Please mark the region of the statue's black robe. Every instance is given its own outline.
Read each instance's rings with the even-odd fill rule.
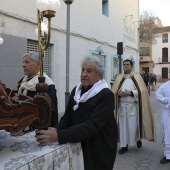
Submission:
[[[96,95],[89,99],[84,103],[80,103],[78,109],[74,112],[73,107],[76,103],[74,99],[75,87],[70,96],[66,110],[64,115],[61,119],[58,125],[56,126],[58,134],[58,140],[59,144],[62,144],[70,142],[74,143],[81,142],[83,153],[85,170],[112,170],[113,168],[116,155],[117,145],[117,132],[116,123],[113,112],[114,110],[114,95],[110,89],[106,88],[102,90]]]

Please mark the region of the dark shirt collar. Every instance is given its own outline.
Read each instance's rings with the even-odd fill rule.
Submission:
[[[89,86],[86,90],[82,85],[81,92],[81,96],[86,92],[92,88],[92,86]]]

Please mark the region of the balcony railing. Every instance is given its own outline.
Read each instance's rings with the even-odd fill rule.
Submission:
[[[170,59],[161,57],[159,57],[159,63],[169,63],[170,61]]]
[[[152,60],[150,56],[140,56],[140,62],[151,62]]]

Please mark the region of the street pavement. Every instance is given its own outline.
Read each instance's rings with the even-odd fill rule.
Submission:
[[[156,99],[155,92],[151,91],[150,96],[150,100],[155,122],[156,132],[157,141],[154,143],[155,142],[150,142],[146,140],[142,139],[142,148],[137,148],[137,146],[129,147],[129,151],[121,155],[117,153],[115,164],[113,170],[170,170],[170,163],[164,164],[160,164],[160,159],[163,158],[163,148],[161,142],[163,133],[162,129],[161,118],[162,108]],[[156,90],[161,84],[162,83],[157,83]],[[120,148],[118,144],[118,146],[118,151]]]

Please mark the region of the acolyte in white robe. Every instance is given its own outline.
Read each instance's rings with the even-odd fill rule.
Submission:
[[[157,100],[161,105],[164,108],[162,114],[162,119],[163,131],[164,133],[162,143],[163,141],[164,151],[164,156],[166,156],[166,159],[170,159],[170,81],[167,82],[160,86],[156,92],[156,96]]]
[[[120,147],[126,147],[127,143],[130,146],[134,146],[139,139],[139,135],[138,120],[138,92],[129,74],[125,76],[127,77],[126,78],[123,83],[122,86],[119,91],[126,91],[124,90],[132,91],[134,95],[134,97],[128,96],[124,97],[120,97],[119,100],[118,114],[119,116],[119,123]]]

